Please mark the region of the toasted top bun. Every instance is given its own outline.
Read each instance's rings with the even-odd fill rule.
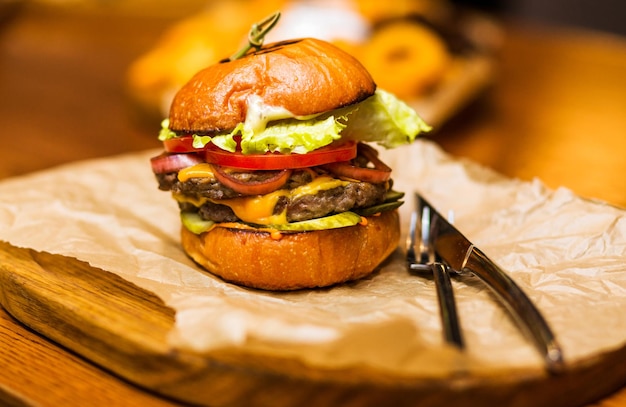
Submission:
[[[219,227],[198,235],[194,234],[183,226],[181,233],[183,249],[191,258],[205,269],[227,281],[252,288],[283,291],[327,286],[361,278],[370,274],[397,248],[400,236],[399,213],[395,210],[367,218],[367,224],[335,229],[287,234],[278,240],[272,239],[268,232],[225,228]]]
[[[246,119],[247,101],[252,94],[260,97],[264,104],[285,109],[297,116],[303,116],[321,113],[359,102],[374,94],[376,86],[368,71],[353,57],[330,43],[315,39],[308,38],[270,44],[239,59],[210,66],[199,72],[175,95],[170,110],[170,130],[181,132],[206,133],[231,130]]]

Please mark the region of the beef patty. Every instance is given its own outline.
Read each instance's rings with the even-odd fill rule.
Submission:
[[[354,209],[365,208],[384,202],[386,194],[390,187],[390,182],[374,184],[360,181],[349,181],[346,185],[320,191],[314,195],[306,195],[295,198],[291,198],[283,196],[279,198],[273,212],[279,214],[286,210],[286,214],[288,222],[299,221],[317,218]],[[176,173],[157,174],[160,189],[169,190],[177,194],[181,194],[195,200],[203,198],[207,198],[215,201],[234,198],[242,195],[223,185],[213,178],[191,178],[183,182],[179,181]],[[188,202],[179,202],[181,210],[198,212],[203,219],[218,222],[235,222],[239,220],[230,207],[215,202],[205,201],[199,208]],[[282,189],[293,189],[311,182],[313,175],[310,170],[295,170]]]

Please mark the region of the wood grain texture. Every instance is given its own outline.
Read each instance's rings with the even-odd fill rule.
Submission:
[[[70,350],[39,335],[14,319],[0,308],[0,357],[2,364],[0,371],[0,406],[117,406],[125,404],[125,400],[132,400],[133,404],[144,406],[159,407],[179,405],[145,391],[139,391],[135,385],[97,367],[92,363]],[[4,301],[4,288],[0,294],[0,302]]]
[[[206,355],[183,352],[169,346],[165,337],[175,321],[173,312],[156,297],[115,275],[72,258],[15,247],[3,241],[0,245],[0,303],[12,315],[34,330],[120,377],[145,389],[179,401],[212,406],[246,405],[251,406],[323,406],[344,405],[346,401],[355,406],[433,406],[447,404],[458,406],[504,405],[515,406],[575,406],[595,400],[619,388],[626,378],[626,348],[594,357],[568,367],[563,375],[551,376],[542,371],[512,372],[510,376],[478,377],[455,375],[442,379],[399,376],[366,368],[330,370],[308,367],[293,359],[277,359],[266,356],[246,354],[239,350],[225,350],[215,354]]]

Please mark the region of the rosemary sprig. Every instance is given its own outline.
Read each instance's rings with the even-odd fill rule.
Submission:
[[[229,61],[233,61],[242,57],[253,47],[258,50],[262,47],[265,35],[276,25],[280,17],[280,11],[278,11],[263,20],[253,24],[248,34],[248,43],[245,45],[233,55],[229,57]]]

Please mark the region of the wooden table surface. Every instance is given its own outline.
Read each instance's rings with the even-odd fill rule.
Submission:
[[[601,35],[506,23],[507,38],[501,53],[498,77],[493,86],[480,98],[432,136],[449,152],[487,165],[508,176],[524,179],[540,178],[550,187],[566,186],[583,196],[601,199],[626,208],[626,159],[626,39]],[[0,26],[0,113],[2,128],[0,155],[0,179],[45,169],[66,162],[152,148],[160,145],[155,138],[159,123],[147,123],[136,114],[126,96],[122,79],[128,64],[150,46],[172,20],[106,12],[64,12],[28,7]],[[139,389],[102,370],[26,328],[0,308],[0,405],[89,406],[120,405],[164,406],[176,404]],[[605,407],[626,405],[625,388],[594,405]]]

